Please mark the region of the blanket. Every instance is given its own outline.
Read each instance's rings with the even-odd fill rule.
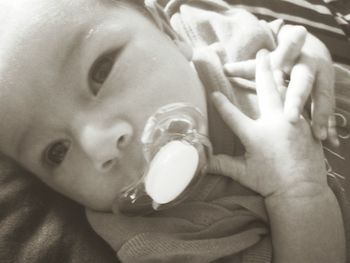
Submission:
[[[0,168],[0,183],[1,187],[0,194],[0,262],[5,263],[12,263],[16,262],[25,263],[43,262],[48,263],[65,263],[82,262],[91,263],[102,262],[107,263],[116,261],[115,255],[103,241],[91,229],[87,223],[83,213],[83,209],[69,200],[47,188],[44,184],[38,181],[34,176],[20,168],[14,163],[1,155]]]

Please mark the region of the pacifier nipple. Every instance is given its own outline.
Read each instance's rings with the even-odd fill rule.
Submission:
[[[188,197],[190,193],[198,183],[204,174],[203,170],[211,154],[211,145],[206,135],[206,120],[198,109],[187,104],[181,103],[175,103],[160,108],[154,115],[150,117],[145,126],[141,139],[144,157],[148,165],[143,174],[140,180],[131,185],[122,192],[119,199],[119,210],[127,214],[137,214],[165,209],[174,206]]]

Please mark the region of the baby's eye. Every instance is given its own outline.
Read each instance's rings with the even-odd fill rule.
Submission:
[[[95,61],[91,69],[90,68],[89,76],[90,88],[93,94],[97,95],[102,85],[108,77],[113,67],[115,60],[115,52],[108,54],[102,56]]]
[[[47,164],[52,167],[56,167],[60,165],[63,161],[68,151],[70,146],[70,142],[67,140],[62,140],[60,141],[56,141],[49,145],[44,152],[43,160],[45,164]]]

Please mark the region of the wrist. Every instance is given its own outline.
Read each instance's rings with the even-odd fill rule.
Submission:
[[[345,262],[345,241],[344,230],[341,212],[336,198],[333,192],[328,186],[324,187],[305,186],[277,195],[270,196],[265,199],[266,209],[268,214],[271,230],[273,245],[274,262]],[[304,190],[311,190],[311,193],[305,195]]]
[[[315,199],[322,198],[329,195],[332,191],[325,180],[324,184],[320,183],[310,182],[302,182],[291,184],[265,197],[265,202],[270,202],[274,200],[305,199]]]
[[[323,185],[314,183],[299,183],[299,184],[289,188],[288,190],[282,192],[275,193],[265,198],[265,204],[268,211],[272,211],[278,209],[278,207],[285,207],[292,206],[294,210],[299,208],[301,209],[310,208],[315,208],[318,206],[315,204],[322,205],[330,205],[335,204],[337,207],[338,205],[336,198],[332,190],[327,184]]]

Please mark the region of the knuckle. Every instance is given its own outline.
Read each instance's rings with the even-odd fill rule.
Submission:
[[[215,105],[217,109],[221,114],[225,114],[228,110],[228,105],[226,101],[219,101],[221,102],[216,102]]]
[[[321,88],[317,90],[319,91],[317,92],[320,97],[320,99],[328,101],[328,102],[333,100],[333,94],[332,89],[325,88]]]
[[[320,125],[324,126],[329,124],[328,123],[329,113],[327,112],[321,111],[317,111],[319,112],[315,112],[314,121]]]
[[[281,37],[284,39],[289,39],[287,40],[291,43],[298,44],[299,47],[300,45],[300,44],[304,42],[307,31],[305,27],[298,25],[286,25],[282,28],[281,33]]]
[[[220,169],[222,166],[220,158],[217,158],[213,157],[209,163],[208,170],[213,173],[217,173],[221,171],[221,169]]]
[[[307,34],[307,30],[304,26],[300,25],[295,25],[294,28],[298,33],[302,35],[306,35]]]

